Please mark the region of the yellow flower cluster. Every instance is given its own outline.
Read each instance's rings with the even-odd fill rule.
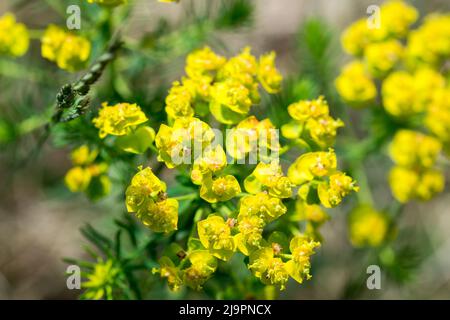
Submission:
[[[393,195],[399,201],[403,203],[414,199],[427,200],[431,199],[434,195],[442,191],[444,187],[444,175],[436,166],[436,161],[442,148],[441,143],[434,137],[425,135],[419,132],[408,130],[400,130],[396,134],[390,148],[390,156],[396,165],[390,170],[389,180]]]
[[[352,210],[348,220],[350,240],[355,247],[361,247],[368,246],[375,247],[380,246],[387,237],[389,229],[389,220],[387,215],[374,209],[370,206],[366,205],[360,205]]]
[[[96,162],[98,155],[98,149],[89,149],[88,145],[83,145],[71,152],[71,159],[74,166],[67,172],[65,178],[65,183],[71,192],[85,192],[90,197],[94,199],[101,197],[109,193],[110,189],[110,181],[106,173],[108,169],[107,163],[103,162]]]
[[[168,198],[166,192],[166,184],[155,176],[151,168],[142,169],[132,178],[131,182],[126,191],[126,203],[127,211],[134,213],[142,222],[145,225],[155,232],[163,232],[168,233],[177,229],[178,219],[178,202],[176,199]]]
[[[325,149],[333,145],[337,133],[337,129],[344,126],[344,123],[339,119],[332,118],[329,114],[329,107],[323,96],[321,96],[315,100],[302,100],[288,106],[289,115],[293,118],[293,121],[282,126],[282,135],[287,138],[295,141],[299,139],[316,144],[321,149]]]
[[[107,136],[117,136],[115,142],[118,147],[126,152],[137,153],[143,153],[151,146],[155,138],[155,132],[150,126],[140,126],[149,120],[139,106],[135,104],[123,103],[119,103],[113,106],[109,106],[107,103],[103,103],[101,108],[97,117],[92,120],[95,127],[99,129],[99,137],[103,139]]]
[[[175,119],[181,117],[190,117],[196,114],[202,115],[209,110],[219,122],[227,124],[234,124],[244,119],[249,112],[251,106],[259,102],[258,80],[268,93],[277,93],[281,87],[282,76],[275,66],[275,53],[271,52],[260,57],[259,62],[250,52],[250,48],[245,48],[240,54],[228,59],[216,54],[208,47],[204,47],[189,54],[186,60],[186,75],[181,82],[175,81],[166,99],[166,111],[170,119]]]
[[[14,15],[10,13],[6,13],[6,14],[0,17],[0,55],[7,55],[17,57],[24,55],[27,51],[29,46],[29,36],[28,31],[25,25],[21,23],[16,22],[16,19]]]
[[[91,43],[86,38],[72,34],[55,25],[49,25],[46,30],[41,40],[42,44],[41,49],[41,53],[43,57],[51,61],[53,61],[57,64],[59,68],[72,72],[77,71],[85,67],[90,55],[91,49]]]
[[[93,300],[108,299],[108,300],[112,299],[112,295],[113,289],[120,275],[120,268],[117,266],[115,266],[113,261],[109,259],[105,261],[99,258],[96,264],[95,263],[94,269],[86,274],[86,281],[82,282],[82,287],[85,291],[82,296],[82,298]]]

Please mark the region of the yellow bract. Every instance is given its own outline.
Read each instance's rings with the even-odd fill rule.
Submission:
[[[0,17],[0,55],[8,55],[18,57],[23,55],[27,52],[29,45],[29,36],[28,31],[25,25],[21,23],[17,23],[14,15],[10,13],[7,13]]]
[[[115,282],[121,271],[119,267],[114,265],[113,261],[109,259],[105,261],[99,259],[95,265],[93,271],[86,274],[87,281],[82,283],[82,287],[87,291],[83,294],[85,298],[96,300],[99,300],[103,298],[110,299],[112,298],[112,292],[115,285]]]
[[[228,260],[234,252],[236,248],[236,244],[234,239],[231,233],[231,228],[229,224],[227,224],[221,216],[211,215],[206,219],[198,222],[197,226],[199,238],[203,246],[207,249],[209,249],[210,253],[216,257],[223,260]]]
[[[62,69],[73,72],[84,68],[90,55],[91,49],[91,44],[87,39],[67,32],[58,26],[53,25],[49,25],[46,30],[42,38],[41,52],[43,57],[55,62]]]
[[[277,218],[286,213],[287,209],[281,200],[281,199],[269,196],[266,192],[261,192],[255,195],[246,196],[241,199],[240,204],[238,220],[247,216],[256,216],[262,219],[266,223],[270,222]]]
[[[322,151],[316,152],[312,152],[304,154],[298,158],[296,160],[288,169],[288,176],[292,183],[296,185],[300,185],[304,183],[312,180],[316,177],[321,177],[329,175],[334,172],[337,166],[337,162],[336,155],[332,149],[327,152]]]
[[[215,203],[221,201],[228,201],[236,196],[241,193],[241,189],[239,183],[235,177],[231,175],[227,175],[216,178],[209,177],[203,180],[200,190],[200,197],[210,203]]]
[[[321,202],[325,207],[330,208],[337,206],[342,200],[346,196],[353,191],[358,192],[359,188],[356,183],[353,179],[342,172],[337,172],[337,173],[330,175],[327,183],[319,184],[318,191],[318,195]]]
[[[254,194],[258,193],[264,190],[268,191],[269,195],[276,197],[283,198],[288,198],[292,196],[292,185],[289,179],[283,175],[281,167],[278,160],[274,160],[269,163],[260,162],[256,167],[252,174],[247,177],[244,181],[244,185],[247,192]]]
[[[191,79],[195,79],[205,77],[209,78],[211,82],[213,77],[213,72],[215,72],[225,64],[226,58],[216,54],[207,46],[203,48],[192,52],[187,56],[186,61],[186,65],[185,69],[186,73]]]
[[[177,81],[175,81],[166,98],[166,106],[165,110],[170,118],[174,119],[182,117],[191,117],[194,115],[194,111],[191,106],[192,98],[190,91],[186,86],[182,85]]]
[[[276,93],[280,91],[281,87],[282,80],[282,76],[275,66],[275,61],[276,55],[274,51],[269,53],[261,56],[259,61],[258,70],[258,78],[265,90],[269,93]]]

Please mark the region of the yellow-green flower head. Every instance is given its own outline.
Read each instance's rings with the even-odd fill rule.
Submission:
[[[421,109],[417,109],[417,104],[415,104],[415,98],[414,77],[405,71],[397,71],[390,74],[384,81],[382,85],[382,92],[383,104],[386,111],[395,116],[410,116],[422,111]]]
[[[237,246],[242,253],[248,256],[251,248],[259,248],[263,239],[262,234],[265,223],[263,219],[258,216],[254,215],[239,215],[237,227],[239,231],[235,238]]]
[[[260,192],[260,193],[243,197],[240,202],[239,213],[238,220],[239,220],[247,216],[256,216],[261,218],[264,222],[268,223],[276,219],[287,212],[287,209],[283,203],[281,199],[269,196],[266,192]]]
[[[198,222],[197,227],[199,238],[203,246],[207,249],[209,249],[210,253],[216,257],[222,260],[227,260],[231,257],[234,252],[236,248],[236,244],[234,238],[231,233],[231,228],[229,224],[220,216],[215,215],[211,215],[204,220]]]
[[[389,228],[389,220],[387,215],[374,209],[370,206],[366,205],[359,205],[351,211],[349,216],[348,225],[350,240],[353,246],[358,247],[362,247],[366,246],[375,247],[379,246],[383,243],[387,236]]]
[[[417,20],[419,15],[417,9],[409,5],[403,1],[398,1],[394,0],[392,1],[388,1],[383,4],[380,9],[381,19],[381,29],[384,29],[387,36],[400,38],[405,37],[408,32],[411,25]]]
[[[208,124],[196,118],[176,118],[172,127],[162,124],[161,125],[155,139],[155,143],[158,150],[158,160],[164,162],[168,168],[173,168],[183,163],[190,163],[195,162],[196,159],[202,155],[201,152],[208,149],[215,136],[214,133]]]
[[[308,131],[311,138],[316,144],[322,148],[326,148],[333,145],[337,134],[337,129],[344,126],[344,123],[339,119],[335,119],[330,116],[326,115],[317,119],[313,118],[309,119],[306,123],[305,129]]]
[[[109,259],[105,261],[99,259],[95,265],[93,271],[86,274],[87,281],[82,283],[82,287],[86,289],[86,291],[83,295],[84,298],[95,300],[98,300],[103,298],[112,299],[112,291],[115,286],[116,281],[120,274],[120,269],[114,265],[113,261]]]
[[[439,64],[450,56],[450,14],[432,14],[424,18],[424,24],[416,30],[412,31],[408,39],[407,48],[407,57],[409,64],[413,66],[426,64],[429,65],[439,67]]]
[[[441,171],[433,169],[428,169],[422,172],[417,171],[409,168],[398,166],[396,166],[391,169],[389,176],[389,183],[394,197],[400,202],[404,203],[416,199],[426,201],[430,200],[434,196],[439,193],[444,189],[445,179],[443,174]]]
[[[370,43],[369,35],[369,31],[367,25],[367,19],[360,19],[349,26],[343,33],[341,37],[341,43],[344,50],[349,54],[356,56],[360,56],[363,52],[368,43]]]
[[[204,151],[203,155],[195,160],[191,172],[191,179],[194,184],[200,185],[205,178],[211,175],[220,171],[225,168],[227,164],[227,160],[225,152],[219,143],[215,148],[209,147]]]
[[[259,60],[258,71],[258,78],[261,84],[267,92],[272,94],[281,91],[282,76],[275,66],[275,62],[276,54],[272,50],[272,52],[262,55]]]
[[[214,178],[209,177],[203,180],[200,190],[200,197],[206,201],[210,203],[214,203],[218,202],[227,201],[233,198],[242,192],[239,183],[235,177],[231,175],[225,175],[225,176]]]
[[[29,45],[29,36],[28,31],[25,25],[21,23],[17,23],[14,15],[10,13],[7,13],[0,17],[0,55],[8,55],[17,57],[22,56],[27,52]]]
[[[93,119],[93,123],[99,130],[99,134],[100,138],[104,138],[108,135],[121,136],[131,133],[134,128],[141,124],[146,122],[148,119],[139,106],[135,104],[123,103],[119,103],[113,106],[109,106],[105,101],[102,105],[98,117]]]
[[[147,168],[141,170],[137,173],[133,177],[129,186],[126,191],[126,203],[128,212],[137,212],[141,210],[147,210],[147,202],[154,202],[159,200],[160,196],[166,192],[166,184],[162,181],[152,172],[151,168],[147,167]]]
[[[211,87],[212,79],[210,76],[204,75],[200,75],[194,78],[182,77],[182,85],[184,88],[183,90],[180,90],[180,94],[185,94],[184,89],[187,89],[195,104],[195,100],[205,100],[203,101],[196,101],[205,103],[209,100],[210,96]],[[183,104],[183,98],[180,96],[176,102]],[[188,110],[182,112],[186,113],[192,112]]]
[[[294,119],[298,121],[303,122],[311,118],[315,118],[317,119],[329,115],[329,107],[326,101],[322,95],[318,99],[314,100],[302,100],[298,102],[292,104],[288,106],[288,112],[290,116]]]
[[[359,188],[356,183],[353,179],[342,172],[337,172],[329,177],[328,183],[323,183],[319,185],[318,190],[318,195],[321,202],[323,206],[327,208],[331,208],[336,206],[342,201],[344,197],[351,193],[353,191],[358,192]]]
[[[182,117],[190,117],[194,116],[194,110],[191,105],[192,100],[192,96],[190,90],[186,86],[182,85],[176,80],[173,84],[165,101],[167,106],[165,108],[166,112],[170,118],[175,119]]]
[[[195,290],[201,290],[203,285],[210,277],[215,271],[217,267],[217,260],[206,250],[196,250],[189,254],[188,258],[191,264],[189,267],[183,270],[183,281],[186,285]]]
[[[95,3],[103,6],[112,7],[118,6],[124,4],[125,4],[129,1],[127,0],[87,0],[89,4],[90,3]]]
[[[302,199],[298,198],[296,202],[295,209],[295,215],[291,216],[291,220],[296,221],[306,221],[311,222],[318,226],[319,226],[329,219],[328,214],[322,209],[320,205],[314,204],[310,205],[306,203]]]
[[[196,50],[192,52],[187,56],[186,60],[186,64],[185,71],[188,76],[193,79],[206,76],[211,80],[213,76],[213,72],[215,72],[219,69],[225,64],[226,60],[225,58],[215,53],[206,45],[204,48]]]
[[[91,151],[87,145],[83,145],[75,149],[71,152],[71,159],[73,164],[76,165],[81,165],[79,166],[91,164],[96,158],[98,154],[98,149],[92,149]]]
[[[401,60],[403,56],[403,47],[399,41],[395,40],[386,40],[388,41],[374,43],[367,45],[364,52],[365,61],[367,65],[369,72],[375,77],[382,77],[384,76],[398,65]]]
[[[211,89],[211,94],[210,111],[216,119],[218,121],[225,124],[233,124],[238,122],[244,118],[248,113],[252,104],[250,97],[250,92],[248,88],[239,81],[230,78],[220,82],[216,82]]]
[[[292,196],[292,188],[293,186],[289,179],[283,175],[282,169],[280,164],[278,160],[273,160],[269,163],[260,162],[256,167],[252,174],[247,177],[244,181],[244,186],[247,192],[254,194],[258,193],[264,190],[268,191],[269,195],[276,197],[283,198],[288,198]]]
[[[289,275],[286,267],[284,262],[279,258],[274,257],[273,249],[266,247],[253,252],[250,256],[249,268],[257,278],[261,279],[261,282],[267,285],[272,285],[276,286],[280,288],[280,290],[284,290],[289,279]]]
[[[422,67],[417,69],[414,75],[415,99],[414,104],[416,110],[429,111],[430,107],[435,97],[439,97],[439,93],[445,88],[445,79],[443,75],[436,71],[428,67]]]
[[[443,142],[443,143],[448,144],[450,141],[450,88],[444,89],[439,89],[434,92],[424,121],[427,128]]]
[[[91,45],[89,41],[83,37],[72,34],[55,25],[49,25],[44,34],[41,41],[42,42],[41,51],[43,57],[55,62],[62,69],[72,72],[84,68],[89,58],[91,50]]]
[[[296,185],[300,185],[304,183],[312,180],[316,177],[320,177],[327,176],[334,172],[337,166],[337,162],[336,155],[333,149],[329,149],[328,152],[321,151],[317,152],[310,152],[302,155],[289,167],[288,172],[288,176],[292,183]]]
[[[152,269],[153,274],[159,273],[161,277],[166,279],[170,290],[174,291],[178,291],[183,283],[181,270],[180,272],[179,267],[178,269],[170,258],[164,256],[158,261],[160,266],[161,267]]]
[[[289,247],[292,255],[292,259],[286,262],[286,268],[290,276],[295,280],[301,284],[305,279],[307,280],[311,279],[310,270],[311,267],[310,258],[315,253],[314,249],[320,247],[320,243],[308,237],[303,235],[299,235],[291,239]]]
[[[84,168],[79,166],[75,166],[69,170],[66,174],[65,179],[65,183],[71,192],[81,192],[85,191],[88,187],[91,181],[92,176],[90,171],[88,168]]]
[[[341,74],[335,79],[335,85],[338,92],[341,97],[352,106],[357,107],[365,106],[370,102],[374,100],[377,94],[376,86],[366,70],[364,64],[359,61],[353,61],[343,67]]]
[[[398,130],[390,146],[389,151],[392,160],[398,165],[408,167],[416,167],[416,166],[428,168],[434,165],[438,156],[442,149],[441,143],[435,138],[431,136],[428,136],[416,131],[402,129],[404,130]]]
[[[141,220],[143,224],[147,226],[155,232],[169,232],[177,229],[178,215],[178,201],[175,199],[166,198],[166,184],[155,176],[150,168],[146,168],[140,170],[132,179],[131,183],[126,190],[126,201],[127,211],[136,213],[136,216]]]

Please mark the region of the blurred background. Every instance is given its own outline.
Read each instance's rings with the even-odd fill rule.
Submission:
[[[63,177],[70,167],[69,150],[47,141],[36,156],[31,154],[39,138],[39,121],[22,124],[31,115],[45,114],[54,102],[55,96],[62,85],[76,79],[77,75],[61,71],[40,57],[39,41],[33,41],[30,52],[22,58],[13,60],[0,59],[0,117],[21,122],[27,135],[3,138],[6,142],[0,150],[0,299],[74,299],[80,292],[67,290],[65,276],[66,265],[62,257],[85,257],[82,245],[85,241],[78,230],[87,222],[107,233],[111,226],[111,215],[119,216],[124,208],[117,208],[117,203],[105,198],[93,204],[83,194],[71,194],[64,185]],[[382,290],[363,289],[354,293],[352,285],[365,282],[367,265],[364,252],[352,249],[347,236],[345,209],[333,210],[331,219],[323,228],[324,244],[313,260],[313,279],[303,285],[290,285],[280,297],[292,299],[331,299],[348,298],[389,299],[437,299],[450,298],[450,194],[448,189],[426,204],[415,202],[406,205],[398,227],[414,236],[397,239],[399,244],[414,244],[415,252],[405,251],[405,269],[411,269],[407,279],[392,281],[383,273]],[[337,67],[349,58],[340,49],[339,36],[347,25],[366,14],[366,7],[382,1],[368,0],[256,0],[250,23],[237,29],[215,31],[215,40],[204,39],[206,43],[227,53],[235,53],[248,44],[256,54],[272,50],[277,52],[277,64],[285,77],[302,74],[303,46],[301,28],[308,19],[319,18],[328,28],[330,38],[329,57]],[[169,5],[150,0],[136,0],[131,15],[123,27],[125,39],[138,39],[145,34],[165,27],[164,23],[175,24],[184,19],[190,2],[182,0],[180,5]],[[2,0],[0,4],[0,16],[9,11],[31,29],[42,30],[50,23],[65,25],[61,12],[61,5],[77,4],[84,1],[24,1]],[[184,52],[180,50],[180,57],[163,62],[164,72],[160,72],[162,67],[149,64],[123,67],[152,69],[151,76],[142,72],[138,80],[141,90],[154,90],[152,84],[158,81],[162,93],[158,103],[163,104],[164,92],[171,82],[179,78],[183,66]],[[372,157],[366,164],[375,199],[385,199],[390,192],[385,177],[387,156]],[[450,10],[450,2],[445,0],[412,1],[422,17],[429,12]],[[205,1],[193,1],[194,6],[203,7]],[[101,91],[96,99],[102,101]],[[351,121],[359,121],[357,114]],[[40,69],[48,70],[44,76]],[[32,161],[23,161],[31,156]],[[91,8],[83,4],[82,9]]]

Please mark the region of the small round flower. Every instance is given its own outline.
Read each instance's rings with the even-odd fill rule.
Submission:
[[[376,86],[366,70],[364,65],[358,61],[354,61],[344,66],[340,75],[336,78],[335,83],[336,88],[339,94],[346,102],[355,107],[362,107],[373,101],[377,94]]]
[[[110,107],[107,103],[103,103],[99,113],[98,117],[94,118],[92,122],[99,130],[99,134],[100,138],[104,138],[108,135],[121,136],[128,134],[139,125],[148,121],[147,118],[138,105],[126,103],[120,103]]]
[[[318,195],[321,202],[326,208],[331,208],[337,206],[342,200],[342,199],[353,191],[358,192],[359,188],[356,183],[352,178],[341,172],[337,172],[337,173],[330,175],[328,183],[323,183],[319,185],[318,190]]]
[[[29,36],[28,31],[25,25],[21,23],[17,23],[14,15],[10,13],[7,13],[0,17],[0,55],[8,55],[16,57],[23,56],[27,52],[29,45]]]
[[[179,205],[177,200],[169,198],[164,200],[155,202],[151,201],[147,201],[147,206],[140,210],[136,212],[136,217],[140,219],[142,223],[148,227],[152,230],[156,232],[162,232],[167,233],[172,231],[177,230],[178,218],[178,211]]]
[[[92,176],[90,170],[79,166],[78,166],[71,168],[66,174],[65,179],[65,183],[71,192],[80,192],[85,191],[88,187],[90,183]]]
[[[220,177],[214,179],[210,178],[203,179],[202,184],[200,190],[200,197],[206,201],[210,203],[214,203],[224,201],[228,201],[236,196],[241,193],[241,189],[239,183],[235,177],[231,175],[228,175]]]
[[[317,99],[313,100],[302,100],[298,102],[292,104],[288,106],[288,112],[291,117],[295,120],[302,122],[304,122],[309,119],[313,118],[318,119],[324,116],[329,116],[329,107],[323,96],[321,96]]]
[[[404,71],[397,71],[392,73],[383,81],[382,88],[383,105],[387,112],[395,116],[410,116],[424,110],[420,109],[416,109],[417,105],[415,103],[415,98],[414,77]]]
[[[366,246],[375,247],[380,246],[387,237],[389,226],[389,220],[387,215],[374,209],[370,206],[366,205],[360,205],[350,212],[348,223],[349,233],[351,243],[356,247],[362,247]]]
[[[261,192],[263,189],[268,191],[269,195],[276,197],[283,198],[287,198],[291,197],[292,193],[292,188],[293,186],[288,178],[283,175],[281,166],[278,160],[274,160],[269,163],[260,162],[256,167],[252,174],[247,177],[244,181],[244,185],[247,192],[254,194]]]
[[[281,200],[281,199],[269,196],[266,192],[261,192],[255,195],[246,196],[241,199],[240,204],[238,220],[239,220],[247,216],[256,216],[260,218],[265,222],[268,223],[276,219],[287,212],[287,209]]]
[[[424,121],[427,128],[443,142],[443,143],[450,147],[450,89],[441,89],[439,90],[435,90],[434,92]]]
[[[187,56],[186,61],[186,65],[185,70],[187,75],[192,79],[196,79],[200,77],[204,77],[211,78],[213,72],[217,71],[220,68],[225,64],[226,60],[225,58],[215,53],[206,45],[204,48],[196,50],[192,52]]]
[[[242,253],[248,256],[252,249],[259,248],[261,244],[263,239],[262,234],[265,223],[263,219],[256,215],[239,215],[237,227],[239,231],[235,238],[237,246]]]
[[[282,76],[280,72],[276,69],[275,64],[275,60],[276,56],[275,52],[271,52],[261,56],[259,60],[258,71],[258,78],[261,83],[263,87],[267,92],[272,94],[280,91],[281,87],[282,80]]]
[[[187,268],[183,270],[183,281],[186,285],[195,290],[201,290],[203,285],[211,276],[215,271],[217,267],[217,260],[206,250],[197,250],[190,253],[188,257],[189,261],[191,265]]]
[[[91,151],[87,145],[83,145],[75,149],[71,152],[71,159],[73,164],[76,165],[87,165],[92,163],[96,158],[98,154],[98,149],[92,149]]]
[[[279,258],[274,257],[273,249],[265,247],[256,251],[250,255],[249,269],[252,271],[255,276],[261,280],[261,282],[267,285],[271,285],[278,286],[280,290],[284,290],[289,279],[289,274],[284,262]]]
[[[434,165],[438,156],[441,151],[442,147],[441,143],[434,137],[425,135],[419,132],[404,129],[398,131],[394,137],[389,149],[390,155],[393,161],[398,165],[408,167],[420,166],[428,168]]]
[[[304,183],[312,180],[316,177],[321,177],[329,175],[334,172],[337,166],[337,162],[336,155],[332,149],[327,152],[322,151],[316,152],[310,152],[302,155],[289,167],[288,172],[288,176],[292,183],[296,185],[300,185]]]
[[[195,159],[191,172],[191,179],[194,184],[201,185],[204,179],[211,176],[211,175],[220,171],[225,168],[227,164],[227,160],[225,152],[219,143],[215,148],[209,147],[203,153],[201,157]]]
[[[175,81],[172,86],[166,99],[166,106],[165,110],[170,118],[175,119],[182,117],[190,117],[194,116],[194,110],[191,105],[192,100],[192,96],[189,89],[186,86],[182,85],[177,81]]]
[[[153,268],[152,271],[153,274],[159,273],[161,277],[166,279],[170,290],[174,291],[178,291],[183,283],[182,274],[178,267],[177,268],[170,258],[164,256],[158,261],[160,268]]]
[[[221,216],[214,215],[210,215],[204,220],[198,222],[197,227],[199,238],[203,246],[207,249],[209,249],[211,254],[220,259],[224,260],[228,260],[236,249],[236,244],[234,239],[231,233],[231,227],[224,220]]]
[[[388,41],[373,43],[366,46],[364,53],[365,61],[367,64],[369,72],[375,77],[379,78],[384,76],[394,68],[398,65],[402,58],[403,54],[403,48],[400,42],[396,40],[388,40]]]
[[[115,266],[113,261],[109,259],[105,261],[99,259],[95,265],[93,271],[86,273],[87,281],[82,283],[82,287],[86,290],[81,297],[88,299],[97,300],[104,298],[108,299],[112,299],[112,294],[113,290],[117,285],[120,280],[120,268],[117,266]]]
[[[292,237],[289,247],[292,255],[292,259],[286,262],[286,268],[290,276],[299,283],[303,283],[304,279],[308,280],[311,279],[310,270],[311,267],[310,258],[315,253],[314,248],[320,247],[320,243],[315,241],[309,237],[302,235]]]
[[[381,9],[380,7],[381,28],[385,30],[385,34],[388,36],[400,38],[405,37],[408,32],[411,25],[417,20],[419,15],[417,9],[401,0],[394,0],[392,1],[388,1],[382,4]]]
[[[349,26],[343,33],[341,39],[341,43],[344,50],[348,53],[355,56],[360,56],[363,52],[368,43],[370,43],[369,32],[367,25],[367,19],[360,19]]]

